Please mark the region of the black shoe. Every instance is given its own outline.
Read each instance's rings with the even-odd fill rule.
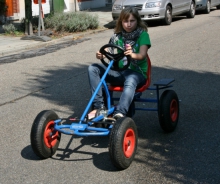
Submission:
[[[121,113],[115,113],[113,116],[113,118],[117,120],[118,119],[123,117],[125,116]]]

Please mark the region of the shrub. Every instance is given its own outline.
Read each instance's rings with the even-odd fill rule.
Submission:
[[[92,15],[86,12],[72,12],[68,13],[55,13],[48,16],[44,19],[45,28],[49,29],[53,29],[60,32],[64,31],[71,32],[75,32],[84,31],[88,29],[94,29],[98,28],[99,24],[98,17],[97,15]]]
[[[10,34],[15,34],[16,30],[16,28],[13,24],[9,23],[11,24],[6,24],[2,26],[2,27],[5,32],[5,33]]]
[[[89,29],[97,29],[99,25],[98,16],[96,15],[92,15],[87,12],[70,12],[68,13],[52,13],[48,15],[45,16],[44,21],[44,25],[46,29],[49,29],[54,30],[58,32],[80,32],[85,31]],[[13,24],[6,24],[3,26],[3,30],[4,30],[6,34],[10,34],[14,35],[21,34],[21,32],[25,32],[25,24],[26,20],[27,19],[23,18],[20,23],[21,24],[16,26]],[[33,30],[37,30],[38,28],[38,17],[34,17],[33,16],[32,21]]]

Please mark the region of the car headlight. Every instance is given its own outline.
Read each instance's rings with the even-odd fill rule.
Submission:
[[[151,8],[160,7],[162,3],[160,1],[158,2],[154,2],[146,3],[145,8]]]
[[[116,4],[114,4],[112,9],[115,10],[122,10],[122,5]]]

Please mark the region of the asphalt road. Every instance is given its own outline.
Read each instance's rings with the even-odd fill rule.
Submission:
[[[180,98],[180,117],[177,129],[172,134],[165,134],[160,128],[156,112],[137,111],[134,118],[138,128],[138,148],[135,159],[129,168],[123,171],[118,171],[111,163],[108,151],[108,137],[81,137],[62,135],[61,142],[56,154],[51,159],[41,160],[33,153],[30,144],[30,132],[33,120],[40,111],[47,109],[54,110],[60,117],[77,116],[81,115],[90,97],[89,86],[87,76],[87,68],[89,64],[100,61],[95,59],[95,53],[102,45],[106,44],[113,31],[112,29],[85,37],[77,42],[73,41],[12,55],[1,60],[0,65],[0,143],[1,147],[0,156],[0,183],[4,184],[19,183],[93,183],[142,184],[167,184],[171,183],[202,184],[220,184],[220,133],[219,93],[220,89],[220,54],[219,50],[220,40],[220,10],[213,10],[209,15],[199,14],[193,20],[182,17],[175,19],[171,26],[162,26],[158,23],[149,24],[149,32],[153,46],[149,51],[152,63],[152,84],[162,78],[175,78],[174,89]],[[144,96],[154,94],[146,92]],[[145,106],[149,104],[139,104]]]

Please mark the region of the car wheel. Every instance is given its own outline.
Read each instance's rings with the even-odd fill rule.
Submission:
[[[194,18],[195,14],[195,4],[192,0],[191,2],[190,9],[188,13],[187,12],[187,17],[190,18]]]
[[[165,13],[165,18],[163,20],[164,25],[170,25],[172,22],[172,9],[169,5],[168,7],[167,5]]]
[[[210,1],[208,0],[206,5],[206,9],[205,7],[204,13],[209,14],[210,12]]]
[[[220,9],[220,5],[219,5],[215,7],[218,9]]]

